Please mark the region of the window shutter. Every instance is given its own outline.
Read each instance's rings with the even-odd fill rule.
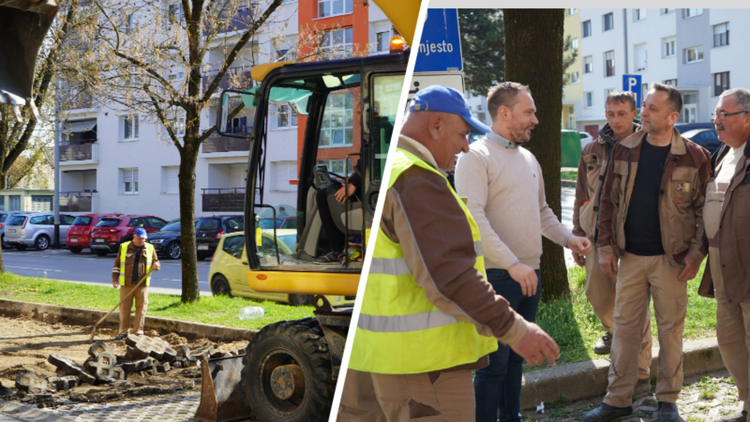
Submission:
[[[179,193],[179,177],[178,179],[179,171],[179,167],[172,167],[166,169],[165,173],[166,183],[166,187],[165,189],[166,193]]]

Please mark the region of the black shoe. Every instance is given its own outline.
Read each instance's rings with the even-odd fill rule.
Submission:
[[[113,339],[118,340],[122,340],[126,338],[127,336],[127,334],[125,333],[120,333]]]
[[[672,403],[662,402],[658,402],[658,422],[670,422],[679,420],[679,413],[676,404]]]
[[[611,350],[612,338],[612,333],[606,332],[595,344],[593,349],[595,353],[600,355],[609,354]]]
[[[742,412],[738,412],[728,415],[726,415],[719,419],[719,421],[724,422],[747,422],[747,412],[743,410]]]
[[[316,263],[324,264],[335,263],[339,263],[341,254],[335,252],[331,250],[325,254],[315,258],[312,260]]]
[[[599,407],[588,412],[583,419],[584,422],[607,422],[619,417],[623,417],[631,415],[633,412],[632,406],[624,407],[613,407],[603,402]]]

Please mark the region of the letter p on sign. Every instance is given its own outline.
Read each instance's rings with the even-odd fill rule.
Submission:
[[[642,75],[629,75],[625,74],[623,77],[623,91],[628,91],[633,92],[636,96],[636,105],[640,106],[642,99]]]

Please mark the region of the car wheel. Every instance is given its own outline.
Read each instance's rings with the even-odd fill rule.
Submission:
[[[39,235],[36,240],[35,243],[35,248],[38,250],[45,250],[49,248],[50,244],[50,238],[45,235]]]
[[[77,254],[81,253],[81,252],[83,248],[79,246],[70,246],[69,249],[72,253]]]
[[[181,247],[180,243],[176,241],[172,241],[167,245],[166,250],[166,254],[168,258],[173,259],[179,259],[181,256]]]
[[[229,284],[227,280],[222,274],[217,274],[213,277],[213,281],[211,285],[211,290],[214,296],[224,295],[231,297],[231,290]]]
[[[2,248],[5,249],[9,249],[13,247],[14,246],[7,242],[6,242],[4,238],[4,235],[2,235]]]
[[[101,257],[108,256],[106,255],[110,252],[107,250],[101,249],[97,249],[95,250],[94,250],[97,255]]]
[[[295,306],[314,306],[315,296],[313,295],[289,294],[289,301],[290,305]]]
[[[27,245],[17,245],[17,249],[21,251],[23,251],[27,249]]]

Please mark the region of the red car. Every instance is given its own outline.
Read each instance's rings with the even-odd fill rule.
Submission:
[[[101,218],[99,223],[92,230],[90,245],[90,249],[100,256],[105,256],[111,252],[116,252],[122,242],[132,240],[134,232],[136,228],[143,228],[148,232],[156,231],[165,226],[167,221],[158,217],[146,215],[118,215],[120,216],[107,217]]]
[[[90,246],[91,234],[93,227],[98,224],[101,218],[110,216],[115,217],[120,215],[118,214],[85,214],[77,216],[68,231],[66,238],[66,244],[71,252],[76,253],[76,254],[81,252],[83,248],[87,248]]]

